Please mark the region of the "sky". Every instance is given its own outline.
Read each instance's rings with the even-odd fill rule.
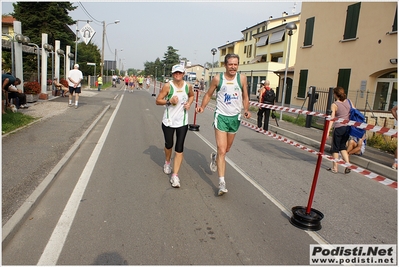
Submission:
[[[75,20],[93,20],[89,24],[96,32],[91,41],[101,49],[103,32],[103,20],[106,25],[106,35],[104,48],[105,60],[115,60],[115,53],[117,60],[117,67],[125,70],[129,68],[144,69],[144,62],[153,62],[158,58],[162,61],[168,46],[172,46],[180,56],[188,59],[192,65],[198,64],[202,65],[213,60],[211,49],[220,47],[228,42],[233,42],[242,38],[242,30],[266,20],[271,16],[279,19],[284,11],[290,15],[301,13],[301,2],[271,1],[209,1],[176,1],[172,2],[166,1],[127,1],[115,2],[105,1],[101,2],[87,1],[77,2],[71,1],[77,8],[68,14]],[[12,1],[2,1],[2,15],[13,12]],[[88,22],[78,21],[78,31]],[[217,61],[219,57],[218,52],[213,59]],[[76,25],[72,25],[71,29],[76,32]],[[116,25],[114,20],[120,20]]]

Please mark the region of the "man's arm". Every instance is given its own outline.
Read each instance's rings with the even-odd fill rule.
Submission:
[[[209,102],[211,98],[219,83],[220,77],[219,75],[215,75],[211,82],[210,86],[207,92],[204,96],[201,104],[196,110],[198,113],[202,113]]]

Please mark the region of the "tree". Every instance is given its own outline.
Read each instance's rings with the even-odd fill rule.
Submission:
[[[162,64],[162,76],[163,74],[163,70],[165,66],[165,75],[165,76],[169,76],[171,72],[173,65],[179,64],[180,62],[179,58],[180,56],[181,55],[177,54],[178,50],[173,48],[172,46],[168,46],[167,49],[167,50],[164,54],[164,58],[162,61],[163,65],[164,63],[165,65],[164,67]]]
[[[22,30],[23,35],[29,37],[32,43],[39,45],[42,43],[42,33],[48,33],[48,43],[54,46],[55,40],[59,40],[61,45],[62,50],[66,51],[66,46],[69,45],[74,48],[75,35],[74,32],[69,29],[68,25],[72,25],[76,23],[67,13],[76,9],[70,2],[47,2],[39,1],[37,2],[18,2],[13,4],[14,12],[10,14],[17,20],[21,22]],[[37,70],[37,54],[23,54],[23,60],[24,64],[23,68],[25,73],[35,73]],[[51,68],[51,60],[49,60],[49,68]]]
[[[96,65],[96,75],[99,74],[101,69],[100,66],[101,59],[100,50],[97,45],[90,43],[86,44],[82,42],[78,43],[78,51],[79,55],[78,60],[79,68],[85,76],[89,75],[93,75],[94,71],[94,66],[91,66],[87,65],[88,62],[97,64]]]

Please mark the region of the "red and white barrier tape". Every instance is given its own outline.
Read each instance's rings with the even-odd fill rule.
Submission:
[[[310,149],[298,143],[269,131],[266,131],[254,125],[242,120],[241,124],[246,127],[269,136],[273,137],[273,138],[301,149],[316,155],[320,155],[324,158],[332,162],[335,161],[340,165],[348,168],[355,172],[356,172],[366,177],[393,188],[397,190],[397,182],[383,176],[374,173],[365,169],[352,164],[346,162],[342,160],[335,160],[332,156],[326,155],[312,149]]]

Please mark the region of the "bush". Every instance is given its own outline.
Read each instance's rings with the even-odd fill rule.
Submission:
[[[39,94],[41,92],[41,88],[40,84],[36,81],[32,82],[28,82],[24,83],[23,87],[24,89],[24,93],[27,94]]]
[[[391,139],[390,137],[379,134],[376,134],[367,140],[367,144],[368,146],[376,148],[389,153],[394,154],[394,153],[397,148],[397,138],[393,138]]]

